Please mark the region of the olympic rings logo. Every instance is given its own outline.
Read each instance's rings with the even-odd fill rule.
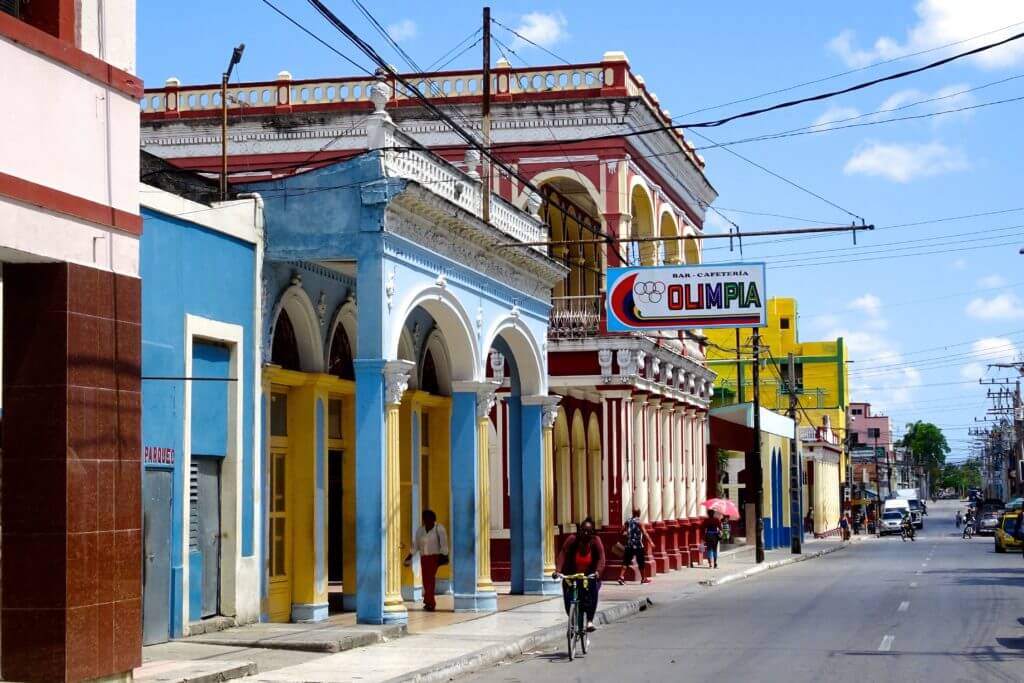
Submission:
[[[634,298],[638,300],[656,304],[662,300],[666,290],[666,284],[661,281],[637,281],[634,285],[633,290]]]

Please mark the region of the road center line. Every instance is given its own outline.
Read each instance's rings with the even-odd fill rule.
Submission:
[[[916,581],[910,583],[910,588],[916,588],[918,587],[918,583]]]
[[[881,652],[886,652],[891,650],[892,644],[894,639],[894,635],[890,634],[886,634],[883,638],[877,650]]]
[[[909,605],[910,605],[909,601],[904,601],[902,602],[901,602],[898,608],[898,612],[905,612],[909,609]]]

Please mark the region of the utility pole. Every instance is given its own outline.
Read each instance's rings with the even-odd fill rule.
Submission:
[[[743,389],[742,378],[743,374],[741,356],[740,328],[735,328],[736,357],[737,397],[737,403],[745,403],[745,398]]]
[[[489,154],[491,143],[491,115],[490,111],[491,87],[491,10],[489,6],[484,6],[483,11],[482,43],[483,57],[483,64],[482,139],[484,148]],[[490,224],[491,182],[491,164],[487,153],[482,156],[482,219],[485,224]]]
[[[762,442],[760,418],[760,337],[758,328],[753,328],[753,368],[752,372],[753,396],[754,455],[753,462],[754,466],[751,478],[753,480],[755,515],[755,563],[764,563],[765,555],[763,532],[763,477],[762,454]]]
[[[228,166],[227,157],[228,103],[227,89],[230,77],[234,67],[240,62],[245,46],[243,42],[233,49],[233,53],[226,71],[222,73],[221,94],[222,120],[221,133],[221,162],[220,195],[221,202],[228,198]]]
[[[801,465],[799,461],[798,440],[796,431],[798,398],[796,393],[795,376],[795,353],[789,352],[788,357],[787,388],[789,395],[789,407],[788,414],[794,425],[794,429],[790,447],[790,492],[791,502],[790,506],[791,524],[791,554],[801,554],[801,531],[802,527],[801,510],[801,489],[800,485]]]

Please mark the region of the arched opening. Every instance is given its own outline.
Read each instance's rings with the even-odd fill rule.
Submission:
[[[636,184],[630,194],[632,237],[637,238],[650,238],[655,236],[655,228],[652,202],[649,194],[642,185]],[[634,261],[638,260],[641,265],[650,266],[657,264],[658,251],[657,242],[652,241],[636,242],[632,251],[635,256]]]
[[[571,483],[570,446],[569,425],[565,410],[560,406],[554,427],[555,485],[556,521],[558,525],[567,525],[571,523],[572,516],[570,487]]]
[[[573,484],[572,491],[572,508],[573,522],[577,523],[587,516],[589,510],[587,492],[587,440],[581,411],[577,409],[573,415],[572,424],[571,446],[572,454],[572,471],[571,476]]]
[[[599,421],[595,413],[590,415],[587,431],[587,469],[589,514],[594,518],[597,528],[601,528],[604,523],[603,513],[604,505],[604,495],[602,477],[602,454]]]
[[[354,374],[353,355],[348,336],[344,327],[339,324],[336,328],[331,343],[328,359],[328,373],[342,379],[354,381]]]
[[[689,265],[695,265],[701,263],[699,240],[693,239],[683,240],[684,250],[684,262]],[[687,232],[686,234],[693,234],[692,230]]]
[[[679,235],[677,223],[673,215],[669,211],[662,212],[660,229],[660,233],[664,240],[661,244],[662,248],[663,263],[672,265],[682,263],[680,241],[676,239],[672,239]]]
[[[551,241],[569,243],[552,246],[548,253],[570,270],[566,279],[554,287],[551,326],[554,333],[579,332],[581,326],[596,325],[599,318],[600,295],[603,285],[604,244],[586,241],[596,239],[604,228],[593,192],[574,177],[575,173],[567,170],[565,175],[549,176],[540,183],[546,199],[541,214],[551,227]]]
[[[301,364],[295,330],[287,311],[281,309],[273,334],[271,356],[271,362],[287,370],[301,371]]]

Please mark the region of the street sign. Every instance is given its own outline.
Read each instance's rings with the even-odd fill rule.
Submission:
[[[760,327],[767,326],[765,263],[724,263],[715,264],[614,268],[608,268],[607,301],[607,327],[609,331],[622,332],[641,330],[675,330],[699,328]]]

